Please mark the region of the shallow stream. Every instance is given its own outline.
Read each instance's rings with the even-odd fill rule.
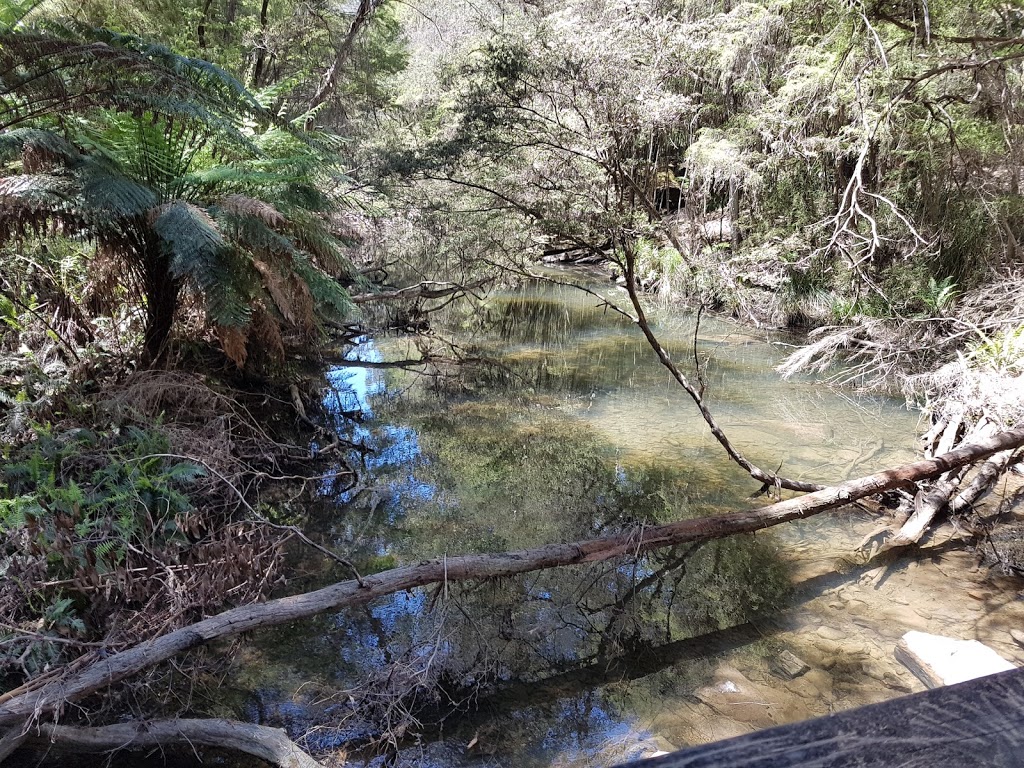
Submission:
[[[639,560],[560,569],[462,587],[454,585],[395,595],[370,606],[260,635],[240,660],[249,671],[235,681],[248,718],[311,733],[312,745],[357,763],[384,764],[351,746],[365,740],[390,744],[394,765],[601,767],[888,698],[923,687],[891,656],[895,642],[910,628],[985,641],[1009,658],[1022,659],[1007,631],[1024,620],[1019,584],[988,574],[944,532],[911,558],[866,562],[857,545],[881,522],[862,510],[841,510],[748,536],[660,551]],[[345,491],[326,478],[306,529],[367,572],[444,555],[505,550],[600,536],[634,524],[663,522],[758,506],[757,485],[727,459],[683,391],[675,384],[628,321],[577,290],[551,285],[532,285],[446,318],[461,352],[493,359],[492,363],[434,378],[372,364],[419,357],[415,344],[404,339],[367,340],[331,371],[325,405],[333,413],[361,411],[364,419],[352,436],[369,446],[359,486]],[[692,374],[695,356],[706,368],[706,399],[733,443],[755,463],[790,476],[829,484],[913,459],[919,417],[896,400],[837,392],[808,380],[781,381],[774,371],[792,341],[705,316],[695,336],[694,317],[655,312],[656,331],[684,370]],[[348,577],[337,564],[308,562],[299,587]],[[779,661],[790,654],[809,669],[793,679]],[[440,724],[441,715],[456,705],[460,711]]]

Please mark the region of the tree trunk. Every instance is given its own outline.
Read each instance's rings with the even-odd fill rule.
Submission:
[[[232,609],[112,655],[82,664],[77,671],[56,679],[32,681],[19,689],[0,695],[0,726],[13,726],[60,711],[67,703],[78,701],[188,650],[222,638],[305,619],[324,612],[361,605],[390,594],[432,584],[496,578],[567,565],[596,562],[624,556],[632,556],[681,543],[710,540],[752,532],[842,506],[864,497],[932,478],[1000,452],[1024,446],[1024,427],[961,446],[942,456],[888,470],[758,509],[655,526],[644,526],[611,536],[512,552],[447,557],[406,565],[363,578],[336,583],[318,590]]]
[[[165,359],[167,352],[167,345],[173,325],[182,283],[171,275],[168,260],[163,255],[147,260],[144,279],[147,318],[144,334],[142,364],[145,368],[159,366]]]
[[[269,0],[262,0],[260,14],[260,33],[257,45],[257,53],[252,76],[252,88],[259,88],[262,83],[267,53],[267,34],[268,22]]]
[[[355,41],[361,31],[370,21],[373,15],[385,0],[360,0],[359,4],[349,30],[337,47],[334,60],[322,77],[317,89],[308,105],[308,109],[312,110],[324,103],[334,94],[340,74],[342,68],[347,61],[354,47]]]
[[[731,226],[731,248],[734,253],[738,251],[741,241],[741,237],[739,221],[740,215],[740,201],[742,192],[742,188],[740,180],[738,176],[731,176],[729,183],[729,215]]]
[[[199,49],[205,52],[207,45],[206,28],[212,3],[212,0],[205,0],[201,13],[201,17],[197,26],[197,41]]]

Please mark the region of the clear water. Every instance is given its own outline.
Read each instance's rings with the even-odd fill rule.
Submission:
[[[883,663],[853,662],[816,630],[828,609],[848,572],[829,552],[849,552],[871,521],[845,511],[731,540],[672,548],[637,560],[542,572],[511,579],[398,594],[373,605],[265,634],[253,643],[257,671],[237,685],[258,692],[247,699],[250,717],[304,731],[313,726],[311,745],[375,764],[385,760],[354,748],[350,739],[383,739],[380,723],[390,723],[395,764],[433,766],[608,766],[661,749],[673,749],[895,695],[911,685]],[[445,555],[521,548],[603,535],[629,526],[718,513],[766,503],[748,498],[758,485],[729,462],[683,391],[674,383],[631,324],[579,290],[534,284],[445,318],[463,352],[492,359],[492,364],[428,377],[397,369],[339,366],[331,371],[324,405],[333,412],[360,410],[365,418],[352,435],[370,447],[359,486],[341,493],[325,481],[307,530],[368,571]],[[773,369],[788,351],[786,338],[754,333],[718,318],[704,318],[697,334],[697,357],[706,365],[707,401],[736,446],[762,468],[828,484],[912,459],[918,416],[894,400],[835,392],[808,380],[781,381]],[[666,310],[654,313],[657,334],[685,371],[693,373],[694,318]],[[367,342],[348,353],[348,359],[376,362],[419,357],[412,341],[389,339]],[[783,649],[796,649],[813,670],[792,682],[770,671]],[[335,566],[310,561],[300,587],[347,577]],[[457,703],[460,711],[440,724],[440,715]],[[857,632],[883,633],[865,619]],[[606,296],[621,303],[625,296],[607,287]],[[421,725],[402,720],[406,706]]]

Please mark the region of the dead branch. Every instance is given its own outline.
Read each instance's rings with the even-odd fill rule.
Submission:
[[[636,262],[635,255],[627,242],[625,246],[626,251],[625,266],[626,289],[636,314],[635,321],[658,358],[660,362],[693,400],[713,435],[732,460],[750,474],[751,477],[763,484],[759,494],[763,494],[775,487],[801,492],[813,492],[822,490],[824,486],[782,477],[775,473],[768,473],[754,465],[733,446],[719,425],[704,401],[701,391],[694,387],[672,360],[667,350],[662,346],[651,328],[639,297],[635,270]]]
[[[78,701],[177,655],[210,642],[250,631],[302,620],[326,611],[365,604],[382,596],[435,583],[450,583],[515,575],[543,569],[629,556],[686,542],[710,540],[758,530],[839,507],[865,497],[941,475],[949,471],[1024,445],[1024,427],[965,444],[945,455],[881,472],[758,509],[629,530],[612,536],[563,544],[551,544],[527,550],[440,558],[396,568],[356,580],[340,582],[318,590],[232,609],[111,655],[86,663],[76,672],[6,698],[0,705],[0,726],[13,726],[30,718],[59,713],[66,703]]]
[[[483,279],[465,285],[453,282],[439,281],[426,281],[400,289],[353,295],[350,300],[355,304],[412,299],[418,298],[434,299],[466,294],[478,289],[487,284],[491,280]]]
[[[287,737],[285,730],[225,719],[179,719],[169,720],[121,723],[102,727],[79,727],[40,723],[34,729],[36,733],[23,734],[21,741],[23,748],[39,742],[47,748],[52,745],[61,750],[73,750],[83,752],[109,752],[150,747],[164,747],[174,745],[216,747],[240,752],[257,757],[281,768],[322,768],[322,764],[311,757]]]

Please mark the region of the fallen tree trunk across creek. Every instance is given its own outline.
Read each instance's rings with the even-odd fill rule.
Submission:
[[[29,731],[33,719],[60,714],[66,703],[79,701],[142,671],[198,646],[242,633],[301,620],[323,612],[361,605],[386,595],[427,585],[501,577],[561,566],[600,561],[623,556],[637,556],[645,552],[687,542],[711,540],[751,532],[839,507],[855,500],[936,477],[957,468],[1024,446],[1024,427],[1000,433],[957,448],[945,454],[850,481],[812,493],[756,509],[653,526],[643,526],[612,536],[503,553],[462,555],[419,562],[358,579],[341,582],[317,590],[232,609],[106,657],[74,664],[75,669],[55,679],[35,680],[0,697],[0,726]]]

